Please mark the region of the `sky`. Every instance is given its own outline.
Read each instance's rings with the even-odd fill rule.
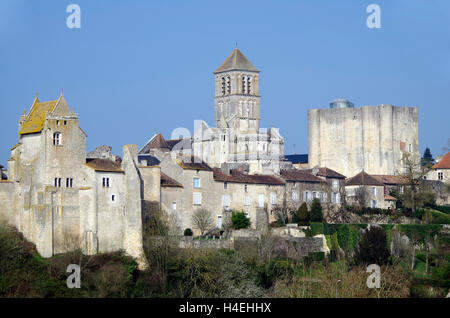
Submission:
[[[450,137],[450,1],[446,0],[341,0],[276,1],[254,0],[203,1],[171,0],[134,1],[90,0],[53,1],[47,0],[0,0],[0,163],[5,166],[10,155],[10,148],[16,144],[19,116],[30,109],[37,91],[40,101],[58,99],[62,87],[69,106],[79,115],[81,128],[87,133],[87,150],[91,151],[100,145],[112,145],[114,154],[121,155],[123,144],[137,144],[140,149],[157,131],[169,139],[174,128],[183,127],[193,130],[194,120],[204,120],[214,127],[214,72],[236,45],[260,71],[261,127],[277,127],[284,138],[286,154],[308,152],[307,109],[328,107],[335,98],[347,98],[357,106],[391,104],[398,106],[417,106],[419,110],[419,144],[422,153],[428,146],[434,156],[441,154]],[[378,4],[381,10],[381,28],[368,29],[366,22],[369,15],[365,10],[369,4]],[[81,12],[81,28],[68,29],[66,7],[73,3],[79,5]]]

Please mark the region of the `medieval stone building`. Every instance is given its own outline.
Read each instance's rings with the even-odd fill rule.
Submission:
[[[81,248],[85,254],[123,250],[137,259],[141,267],[145,265],[142,246],[141,201],[141,178],[138,168],[137,145],[127,145],[123,147],[123,160],[100,150],[91,154],[90,158],[86,159],[86,133],[80,128],[78,115],[71,112],[62,93],[57,100],[41,102],[36,97],[28,114],[21,116],[19,121],[18,144],[11,149],[11,156],[8,162],[8,181],[0,183],[0,210],[1,216],[23,233],[26,238],[35,244],[39,253],[44,257],[49,257],[58,253]]]

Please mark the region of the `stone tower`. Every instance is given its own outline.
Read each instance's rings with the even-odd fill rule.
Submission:
[[[216,127],[221,128],[233,128],[242,133],[256,133],[259,131],[260,111],[259,80],[259,71],[244,55],[239,49],[235,48],[218,69],[214,72],[215,76],[215,119]]]

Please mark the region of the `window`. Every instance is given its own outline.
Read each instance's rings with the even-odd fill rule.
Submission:
[[[175,201],[173,202],[172,203],[172,210],[176,210],[177,209],[177,205]]]
[[[250,198],[247,196],[245,196],[244,199],[244,204],[245,206],[249,206],[250,204]]]
[[[272,205],[275,204],[276,204],[276,193],[272,192],[271,194],[270,192],[270,200]]]
[[[105,176],[102,180],[102,186],[105,187],[110,187],[110,178],[106,177]]]
[[[65,119],[64,124],[65,125],[67,125],[67,121]]]
[[[331,197],[332,203],[336,203],[337,199],[337,193],[332,193],[332,199]]]
[[[438,180],[443,180],[443,172],[438,172]]]
[[[251,77],[248,77],[247,80],[247,94],[250,95],[251,93]]]
[[[195,177],[193,179],[193,187],[196,188],[200,188],[200,179],[201,178]]]
[[[375,197],[377,194],[377,188],[376,187],[372,187],[372,193]]]
[[[377,206],[377,201],[375,200],[371,200],[371,208],[376,208]]]
[[[258,194],[258,207],[263,208],[264,206],[264,194],[260,194],[259,196]]]
[[[226,79],[227,83],[227,94],[231,94],[231,81],[229,75]]]
[[[334,179],[332,185],[334,189],[338,189],[339,185],[339,184],[338,180]]]
[[[53,135],[53,145],[56,146],[61,145],[61,133],[57,132],[56,131]]]
[[[222,216],[220,215],[218,215],[217,220],[217,226],[220,230],[222,227]]]
[[[61,187],[61,178],[55,178],[54,181],[54,186],[57,187]]]
[[[112,195],[111,198],[111,199],[114,203],[115,199],[115,195]]]
[[[303,194],[303,201],[305,202],[309,201],[309,193],[308,191],[304,191]]]
[[[66,187],[68,188],[72,188],[73,186],[73,178],[66,178]]]
[[[222,197],[222,205],[224,208],[228,208],[230,205],[230,200],[231,202],[230,195],[226,194],[225,193]]]
[[[326,203],[327,202],[328,202],[327,194],[328,193],[324,192],[322,194],[322,202]]]
[[[292,192],[292,200],[294,201],[298,201],[299,197],[298,195],[298,191],[294,190]]]
[[[202,198],[202,194],[197,192],[194,192],[193,195],[193,205],[201,205]]]
[[[58,120],[57,119],[56,124],[59,125],[60,121]]]
[[[244,190],[247,194],[248,190],[248,185],[244,185]]]
[[[224,189],[226,190],[228,187],[228,183],[226,182],[224,182]]]
[[[399,191],[400,194],[403,194],[404,192],[404,187],[402,186],[400,186]]]

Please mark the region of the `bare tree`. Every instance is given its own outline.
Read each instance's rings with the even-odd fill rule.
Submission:
[[[403,176],[405,177],[408,188],[405,192],[404,199],[405,205],[411,207],[413,214],[416,208],[417,195],[420,191],[421,182],[426,174],[429,172],[429,168],[422,166],[420,157],[414,156],[404,151],[402,160],[404,168]]]
[[[365,186],[361,185],[355,191],[355,200],[357,203],[361,208],[367,205],[370,197],[369,193]]]
[[[200,230],[202,236],[203,236],[205,232],[212,228],[214,225],[214,220],[210,211],[204,208],[200,208],[195,211],[194,212],[192,216],[192,221],[194,228]]]

